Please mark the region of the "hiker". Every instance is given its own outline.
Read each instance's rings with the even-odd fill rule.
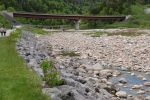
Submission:
[[[6,31],[3,27],[3,36],[6,36]]]
[[[2,36],[6,36],[6,30],[4,28],[0,28],[1,37]]]

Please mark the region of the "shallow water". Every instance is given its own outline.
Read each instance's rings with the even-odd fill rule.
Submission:
[[[117,77],[113,77],[108,81],[111,81],[114,85],[115,83],[115,85],[119,83],[119,79],[121,78],[125,78],[127,81],[127,83],[122,85],[123,86],[118,86],[116,87],[120,89],[118,90],[126,91],[128,95],[136,96],[137,95],[141,95],[137,93],[139,90],[146,91],[148,89],[150,89],[150,87],[144,86],[144,82],[150,82],[150,75],[148,74],[147,74],[140,72],[134,72],[122,71],[122,74]],[[132,89],[133,84],[134,85],[142,85],[141,89]],[[145,81],[138,77],[138,75],[140,75],[144,76],[147,80]],[[143,95],[146,96],[150,96],[150,94],[145,92]],[[131,75],[131,73],[133,73],[136,75]]]

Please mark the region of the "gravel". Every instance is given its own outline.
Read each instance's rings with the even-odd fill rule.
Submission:
[[[107,67],[125,67],[132,70],[145,71],[150,71],[150,36],[146,34],[145,34],[138,36],[132,37],[120,36],[109,36],[93,37],[76,32],[59,32],[61,33],[56,33],[50,36],[44,36],[40,37],[40,39],[48,41],[53,46],[53,50],[57,51],[60,50],[66,50],[78,52],[80,53],[81,57],[85,58],[89,57],[98,61],[104,62],[104,64],[107,64]],[[150,33],[150,31],[147,30],[145,31]],[[140,32],[142,31],[140,30],[139,30]]]

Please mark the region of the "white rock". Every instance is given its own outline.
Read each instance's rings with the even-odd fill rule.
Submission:
[[[150,88],[150,82],[144,82],[145,87],[146,86],[149,86]]]
[[[141,90],[140,90],[136,93],[140,94],[144,94],[146,92]]]
[[[145,97],[145,100],[150,100],[150,96],[146,96],[148,97]]]
[[[136,75],[134,74],[136,73],[131,73],[132,76]]]
[[[118,97],[125,98],[127,97],[127,93],[124,91],[120,91],[116,92],[116,94]]]
[[[140,89],[141,87],[141,85],[134,85],[133,84],[132,89]]]
[[[146,81],[147,79],[145,77],[141,80]]]

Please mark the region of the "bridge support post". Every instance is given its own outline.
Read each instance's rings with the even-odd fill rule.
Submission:
[[[75,29],[78,30],[80,29],[80,20],[75,20]]]

